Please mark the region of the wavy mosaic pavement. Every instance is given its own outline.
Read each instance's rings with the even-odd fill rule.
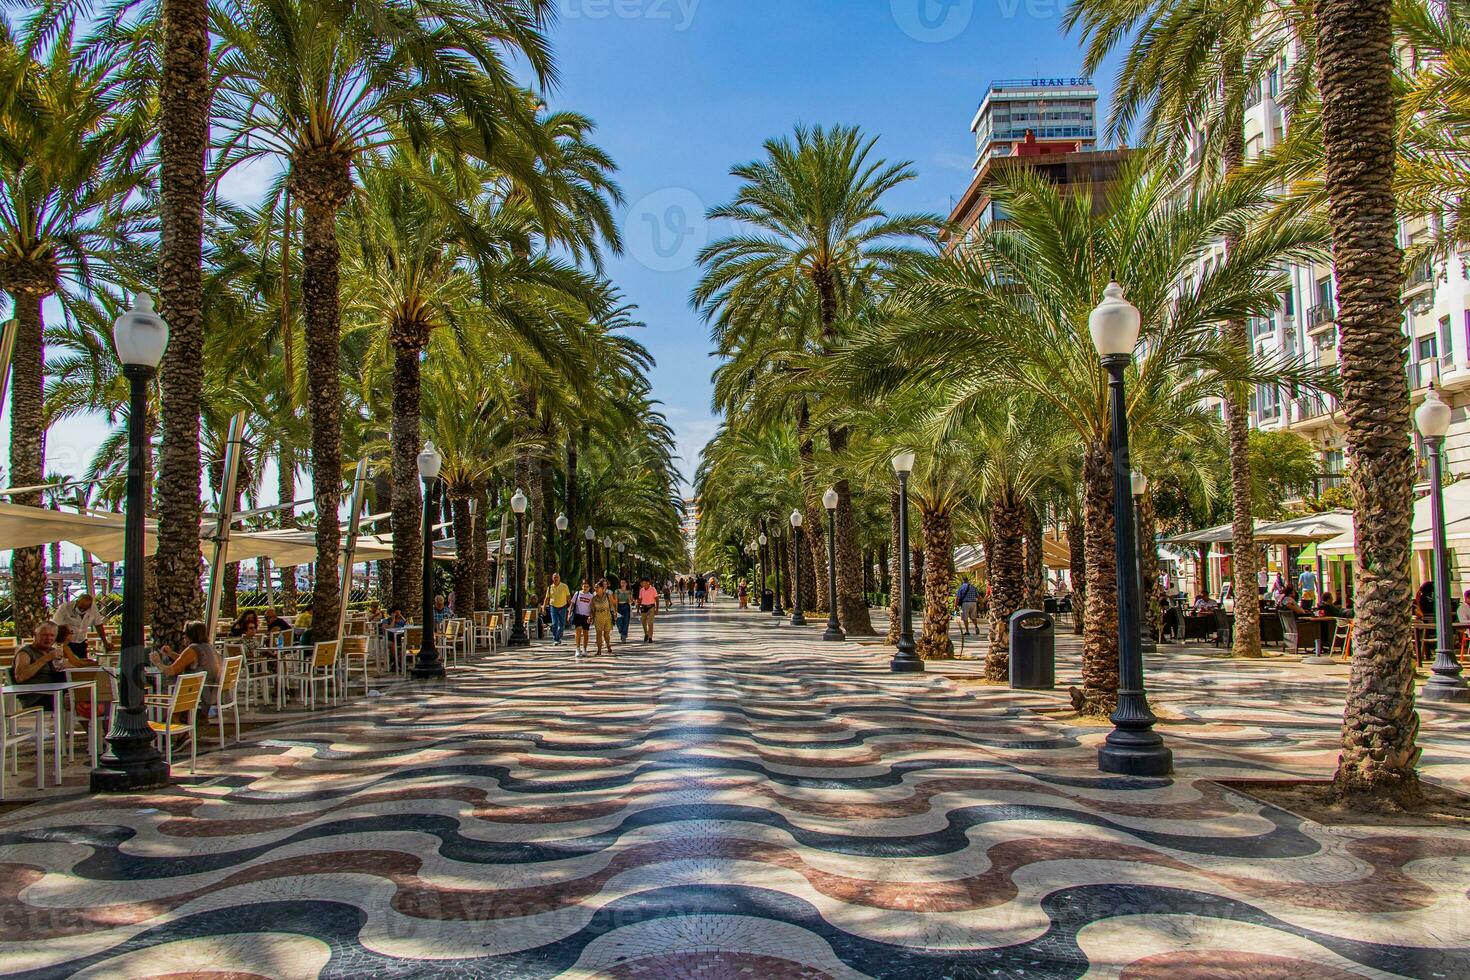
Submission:
[[[1171,736],[1186,778],[1137,782],[1099,777],[1092,762],[1101,732],[1060,722],[1047,695],[958,687],[939,676],[891,676],[880,648],[830,644],[728,606],[673,611],[656,646],[628,645],[616,659],[574,663],[547,648],[482,658],[441,687],[407,688],[318,717],[295,720],[201,761],[200,777],[163,793],[131,798],[83,798],[27,807],[0,821],[0,962],[11,977],[225,974],[238,977],[998,977],[1470,977],[1470,831],[1320,827],[1193,776],[1321,774],[1331,762],[1333,683],[1314,682],[1273,701],[1262,686],[1291,687],[1290,674],[1242,671],[1187,651],[1157,665],[1159,689],[1213,688]],[[1426,713],[1426,766],[1438,779],[1463,780],[1469,711]]]

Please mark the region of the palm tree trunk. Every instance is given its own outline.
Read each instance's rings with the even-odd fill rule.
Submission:
[[[839,497],[836,515],[837,585],[839,619],[847,637],[875,635],[862,586],[862,572],[855,512],[853,506],[849,482],[842,478],[833,485]],[[849,435],[846,429],[829,429],[829,442],[834,454],[840,457],[846,452]]]
[[[1009,618],[1022,606],[1026,591],[1025,544],[1024,534],[1026,505],[1007,494],[997,494],[991,506],[990,522],[992,537],[986,555],[991,597],[989,607],[989,641],[985,667],[986,677],[993,681],[1006,681],[1009,675]]]
[[[902,507],[902,499],[898,490],[890,491],[890,545],[889,576],[892,583],[889,594],[889,628],[885,638],[885,643],[890,646],[897,643],[901,630],[901,569],[902,555],[899,530]]]
[[[1144,617],[1145,636],[1157,636],[1161,627],[1163,610],[1158,597],[1159,567],[1157,537],[1158,531],[1157,514],[1151,493],[1145,494],[1140,500],[1138,510],[1139,515],[1137,553],[1139,557],[1141,586],[1142,591],[1140,604]]]
[[[1043,536],[1044,530],[1040,514],[1033,503],[1025,503],[1019,516],[1022,520],[1024,565],[1024,601],[1028,609],[1043,609],[1045,585],[1045,573]]]
[[[419,335],[411,336],[395,323],[391,345],[393,353],[391,442],[391,522],[393,541],[392,603],[406,611],[420,610],[422,601],[422,505],[417,457],[422,447],[420,408],[421,376]]]
[[[41,307],[44,293],[33,288],[21,289],[8,282],[17,326],[11,366],[9,481],[12,486],[34,486],[43,482],[45,450],[43,325]],[[42,547],[15,549],[12,554],[12,595],[16,637],[33,636],[36,624],[46,617],[45,578]],[[43,502],[41,492],[11,496],[11,502],[39,508]]]
[[[1084,462],[1084,505],[1087,600],[1082,667],[1083,689],[1072,689],[1073,705],[1083,713],[1109,715],[1116,709],[1118,681],[1118,625],[1111,452],[1102,444],[1094,441],[1086,447]]]
[[[199,617],[202,602],[200,526],[202,516],[199,435],[202,404],[204,342],[202,256],[205,167],[211,93],[208,71],[208,5],[202,0],[163,0],[160,19],[165,31],[160,48],[163,61],[159,92],[161,231],[158,273],[162,314],[169,324],[170,337],[161,372],[163,433],[158,472],[158,524],[154,571],[153,639],[182,648],[184,622]]]
[[[921,522],[924,540],[925,558],[924,594],[925,600],[925,619],[916,643],[918,655],[924,660],[954,659],[954,647],[949,630],[952,608],[951,601],[951,585],[954,578],[953,553],[953,534],[950,507],[942,505],[931,509],[921,506]]]
[[[803,397],[798,403],[796,425],[801,476],[802,506],[805,525],[814,532],[806,536],[810,561],[815,577],[815,590],[810,594],[817,610],[825,613],[829,608],[828,590],[826,528],[827,514],[821,502],[821,494],[816,485],[815,451],[811,430],[809,405]]]
[[[1086,583],[1085,532],[1084,523],[1073,513],[1068,519],[1067,530],[1069,550],[1069,572],[1071,581],[1074,635],[1083,635],[1085,619]]]
[[[474,488],[474,493],[478,503],[479,518],[474,523],[473,534],[475,562],[474,610],[488,610],[492,608],[490,593],[490,563],[488,557],[489,518],[491,511],[489,498],[484,482],[477,482]]]
[[[323,153],[292,160],[292,185],[304,213],[302,290],[307,354],[308,402],[311,427],[311,456],[316,523],[312,613],[314,636],[334,637],[338,625],[340,528],[338,514],[342,493],[340,323],[340,252],[336,234],[336,215],[351,189],[348,158]]]
[[[295,500],[295,465],[290,453],[283,449],[278,449],[276,461],[277,469],[278,496],[283,504]],[[297,566],[279,567],[282,615],[294,616],[299,602],[296,578]],[[296,523],[294,507],[284,507],[280,513],[280,527],[285,528],[295,528]]]
[[[579,513],[581,508],[579,474],[579,436],[585,438],[587,426],[583,425],[580,431],[569,429],[566,445],[566,515],[569,520],[569,528],[576,528],[579,524]]]
[[[549,585],[550,575],[557,569],[553,568],[556,541],[554,537],[557,532],[553,518],[543,510],[539,526],[541,531],[540,538],[539,559],[537,567],[536,586],[538,595],[544,595]],[[551,458],[543,454],[538,457],[537,496],[543,508],[550,506],[550,502],[554,500],[553,465]]]
[[[475,595],[474,528],[475,522],[470,513],[470,494],[468,489],[455,486],[449,492],[453,516],[454,535],[456,540],[456,558],[453,568],[453,584],[454,608],[457,615],[466,616],[474,609]]]
[[[1333,793],[1336,800],[1367,807],[1409,806],[1423,797],[1416,770],[1418,717],[1414,705],[1415,660],[1410,605],[1413,596],[1410,577],[1414,467],[1410,436],[1410,400],[1404,375],[1405,339],[1401,326],[1402,255],[1398,245],[1393,187],[1395,156],[1391,0],[1319,0],[1316,7],[1319,30],[1319,69],[1329,213],[1338,286],[1339,351],[1352,489],[1355,497],[1358,568],[1353,661]]]

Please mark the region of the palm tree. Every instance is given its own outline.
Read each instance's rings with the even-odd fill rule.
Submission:
[[[872,158],[875,142],[855,128],[838,126],[831,129],[798,127],[793,137],[767,140],[763,158],[733,168],[732,175],[742,182],[731,203],[710,210],[709,219],[737,222],[750,230],[709,244],[699,256],[706,272],[693,294],[693,303],[715,324],[716,335],[758,340],[765,332],[789,328],[788,310],[806,307],[814,317],[809,327],[796,331],[787,347],[804,352],[830,352],[839,345],[861,299],[884,285],[897,270],[923,253],[917,248],[936,239],[940,221],[932,215],[887,213],[881,199],[914,177],[911,167]],[[849,481],[840,475],[834,485],[839,497],[836,538],[840,618],[848,635],[873,635],[862,584],[863,580]],[[825,432],[830,451],[839,459],[846,453],[851,433],[836,424]]]
[[[538,80],[547,81],[553,69],[540,29],[550,6],[543,0],[493,0],[449,6],[403,6],[377,2],[343,5],[314,0],[229,0],[215,8],[214,28],[223,42],[216,113],[225,136],[222,167],[270,155],[288,164],[287,186],[304,219],[302,295],[306,342],[317,548],[313,619],[325,633],[336,626],[342,454],[338,214],[353,192],[353,169],[372,164],[387,147],[422,143],[451,133],[467,119],[483,147],[495,147],[506,128],[528,127],[529,112],[502,54],[508,50],[524,57]]]
[[[1357,553],[1360,558],[1354,659],[1333,793],[1337,799],[1366,806],[1396,806],[1414,803],[1421,795],[1416,769],[1418,720],[1414,707],[1415,660],[1410,605],[1411,507],[1415,473],[1410,436],[1410,400],[1403,372],[1406,341],[1401,328],[1400,299],[1403,279],[1394,196],[1395,161],[1391,0],[1320,0],[1315,6],[1319,39],[1318,60],[1326,188],[1337,279],[1340,361],[1352,490],[1356,500]]]
[[[1110,125],[1114,139],[1128,139],[1133,124],[1142,113],[1144,141],[1179,157],[1193,150],[1196,160],[1208,161],[1196,169],[1197,180],[1235,179],[1246,161],[1245,122],[1249,90],[1258,87],[1286,50],[1295,20],[1278,0],[1073,0],[1063,20],[1067,30],[1077,28],[1087,42],[1084,70],[1092,73],[1117,46],[1132,44],[1119,72]],[[1224,391],[1225,419],[1230,445],[1234,574],[1236,582],[1254,583],[1259,557],[1255,544],[1248,448],[1249,424],[1248,389],[1233,384]],[[1236,656],[1260,658],[1259,597],[1253,588],[1236,589],[1234,651]],[[1224,323],[1227,340],[1245,350],[1250,342],[1245,320],[1235,318]],[[1302,89],[1309,77],[1304,61],[1293,67],[1291,91]],[[1226,254],[1239,245],[1236,232],[1225,235]]]
[[[0,82],[6,94],[0,102],[0,287],[11,299],[16,333],[11,365],[11,422],[9,476],[11,486],[36,486],[43,481],[45,452],[43,304],[48,297],[73,306],[73,294],[88,292],[117,277],[116,266],[126,263],[129,237],[146,231],[140,205],[129,197],[141,188],[140,170],[134,166],[145,120],[129,111],[106,64],[91,64],[76,56],[69,27],[52,41],[44,58],[36,58],[0,23]],[[20,635],[27,635],[44,613],[44,579],[41,548],[15,550],[12,562],[15,619]],[[41,506],[38,492],[12,496],[14,503]]]
[[[1038,175],[1020,171],[1001,180],[995,193],[1010,217],[957,256],[935,260],[900,293],[886,325],[852,343],[855,366],[888,383],[947,385],[957,403],[976,398],[998,382],[1030,392],[1049,406],[1058,423],[1070,426],[1085,447],[1083,469],[1087,597],[1082,689],[1073,696],[1082,710],[1109,713],[1115,705],[1117,659],[1115,561],[1112,542],[1112,472],[1106,378],[1087,331],[1088,317],[1109,278],[1124,282],[1143,319],[1140,352],[1130,384],[1130,424],[1146,428],[1163,407],[1218,395],[1230,383],[1280,383],[1283,377],[1316,384],[1320,379],[1273,366],[1253,366],[1249,354],[1216,333],[1215,324],[1273,307],[1282,286],[1281,262],[1318,255],[1322,228],[1307,221],[1248,224],[1268,206],[1267,199],[1238,185],[1179,191],[1171,174],[1140,159],[1125,170],[1109,192],[1107,211],[1095,211],[1089,194],[1068,195]],[[1187,279],[1199,256],[1226,231],[1240,232],[1235,253],[1192,283]]]

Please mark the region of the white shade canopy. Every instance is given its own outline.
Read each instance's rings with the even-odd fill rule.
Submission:
[[[825,509],[829,511],[835,511],[839,502],[839,496],[835,488],[830,488],[823,494],[823,504]]]
[[[1122,286],[1115,282],[1110,282],[1104,291],[1104,298],[1092,312],[1089,319],[1089,330],[1095,347],[1101,356],[1120,355],[1132,355],[1140,332],[1141,320],[1139,311],[1125,299]]]
[[[145,292],[135,295],[133,307],[118,317],[114,322],[113,333],[114,344],[120,361],[125,365],[144,366],[156,369],[161,361],[169,341],[169,329],[165,320],[155,312],[152,297]]]

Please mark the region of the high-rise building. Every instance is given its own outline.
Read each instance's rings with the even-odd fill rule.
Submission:
[[[1016,155],[1027,144],[1026,152],[1042,155],[1053,153],[1074,153],[1096,149],[1098,90],[1089,77],[1059,77],[993,81],[970,126],[976,140],[975,172],[979,175],[991,158]]]

